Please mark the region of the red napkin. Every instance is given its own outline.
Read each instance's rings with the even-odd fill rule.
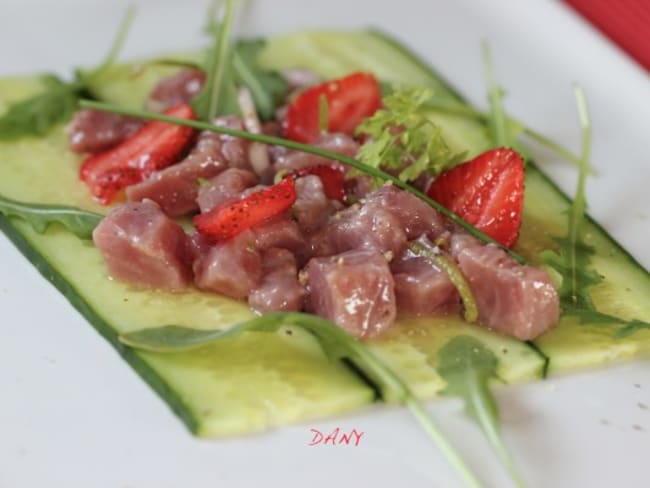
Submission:
[[[650,0],[566,0],[564,1],[588,20],[625,51],[648,71],[650,71]]]

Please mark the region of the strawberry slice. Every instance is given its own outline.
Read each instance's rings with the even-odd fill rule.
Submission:
[[[310,175],[314,175],[319,177],[323,185],[324,192],[327,198],[336,200],[343,202],[345,198],[345,176],[342,170],[328,165],[319,165],[298,169],[292,172],[292,176],[299,177]]]
[[[472,160],[462,164],[440,175],[432,184],[427,192],[428,196],[436,201],[504,246],[510,247],[516,242],[520,228],[523,206],[524,172],[523,160],[520,154],[510,148],[496,148],[483,153]]]
[[[82,164],[80,170],[80,179],[87,184],[95,198],[102,204],[106,205],[112,202],[116,195],[127,186],[140,182],[156,171],[175,163],[193,137],[195,129],[159,121],[150,121],[130,137],[118,145],[106,151],[88,157]],[[195,115],[190,105],[180,104],[164,112],[164,114],[185,119],[194,119]]]
[[[229,239],[249,228],[256,226],[284,212],[291,207],[296,200],[297,196],[293,176],[287,176],[280,182],[270,187],[254,193],[243,199],[238,201],[221,205],[204,214],[196,216],[193,220],[194,225],[200,234],[208,240],[213,243]]]
[[[305,143],[314,142],[321,134],[319,119],[321,97],[325,96],[327,103],[327,119],[329,132],[341,132],[351,135],[362,120],[374,114],[381,104],[381,89],[375,77],[369,73],[357,72],[342,78],[329,81],[310,88],[299,94],[293,102],[289,105],[285,122],[285,132],[287,138]]]

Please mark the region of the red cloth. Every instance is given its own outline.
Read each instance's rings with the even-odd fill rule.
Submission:
[[[564,1],[588,20],[625,51],[648,71],[650,71],[650,0],[566,0]]]

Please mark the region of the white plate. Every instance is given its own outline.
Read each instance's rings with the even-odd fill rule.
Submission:
[[[0,237],[0,386],[0,488],[67,487],[123,488],[301,486],[456,487],[459,481],[403,409],[376,409],[360,415],[290,427],[262,435],[235,440],[209,441],[193,439],[166,406],[14,248],[4,237]],[[650,124],[650,84],[645,73],[563,6],[556,2],[468,1],[338,1],[270,0],[249,2],[240,30],[247,35],[318,26],[378,26],[401,37],[442,71],[454,85],[480,105],[485,101],[485,85],[478,43],[484,38],[491,42],[498,79],[509,89],[508,106],[514,114],[555,139],[577,149],[580,140],[570,82],[579,81],[588,93],[594,124],[593,160],[600,176],[589,181],[590,212],[647,267],[650,263],[647,244],[650,203],[645,186],[650,179],[647,129]],[[650,449],[650,386],[647,361],[497,391],[503,417],[505,437],[530,487],[578,487],[647,486],[647,454]],[[96,62],[114,33],[125,2],[4,0],[0,8],[0,75],[67,68]],[[131,56],[199,45],[204,2],[143,1],[125,53]],[[509,484],[477,428],[462,415],[458,401],[432,402],[431,410],[488,486],[505,487]],[[337,427],[364,431],[360,446],[308,446],[312,427],[327,432]],[[540,151],[539,157],[567,190],[573,189],[574,173]]]

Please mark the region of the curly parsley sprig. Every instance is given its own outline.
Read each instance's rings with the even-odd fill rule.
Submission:
[[[409,88],[395,90],[383,98],[384,108],[380,109],[371,117],[362,122],[357,129],[357,133],[369,135],[371,139],[362,146],[357,157],[365,164],[391,172],[399,171],[398,176],[401,181],[413,181],[423,174],[436,175],[459,164],[463,159],[466,153],[454,153],[444,139],[440,129],[427,115],[425,104],[434,95],[430,88]]]

